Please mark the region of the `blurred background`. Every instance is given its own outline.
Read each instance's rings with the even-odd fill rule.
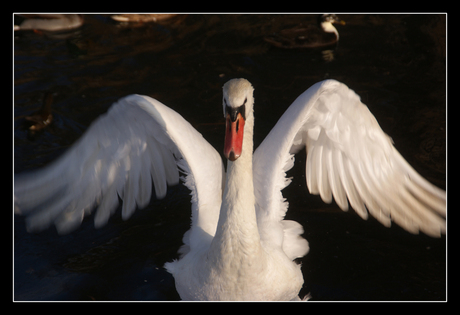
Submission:
[[[359,94],[402,155],[427,180],[445,190],[446,183],[446,14],[337,15],[347,24],[336,26],[340,36],[339,44],[325,49],[284,49],[273,46],[263,39],[284,29],[317,23],[317,14],[265,14],[261,15],[207,14],[176,15],[154,21],[118,22],[109,15],[93,14],[82,16],[80,25],[72,30],[50,31],[35,29],[14,31],[14,174],[41,167],[54,160],[78,139],[94,119],[103,113],[118,99],[132,93],[150,95],[175,110],[191,123],[220,153],[223,149],[224,127],[221,106],[223,84],[231,78],[244,77],[255,86],[255,147],[259,144],[296,97],[316,82],[329,78],[341,81]],[[26,233],[23,217],[14,216],[14,300],[23,300],[179,300],[172,276],[163,269],[163,264],[176,258],[183,234],[190,225],[190,198],[188,189],[179,185],[170,188],[164,200],[152,199],[149,207],[137,211],[129,221],[122,221],[119,210],[104,228],[94,229],[92,216],[86,218],[80,228],[71,234],[59,236],[53,228],[37,234]],[[283,192],[291,205],[286,217],[304,225],[304,237],[310,242],[310,253],[300,260],[305,281],[301,296],[310,293],[313,301],[410,301],[446,299],[446,236],[436,239],[422,235],[411,235],[395,225],[387,229],[371,218],[364,222],[352,209],[344,213],[334,204],[324,204],[319,197],[308,194],[305,181],[305,152],[296,155],[296,166],[287,174],[295,179]],[[52,123],[30,129],[33,114],[40,110],[47,95],[53,95],[45,115],[52,115]]]

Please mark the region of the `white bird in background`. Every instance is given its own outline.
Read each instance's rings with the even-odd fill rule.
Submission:
[[[82,15],[76,14],[15,14],[14,17],[21,21],[14,24],[14,31],[34,30],[39,31],[52,31],[50,32],[65,31],[72,30],[78,28],[83,25],[84,19]]]
[[[401,157],[368,109],[354,92],[340,82],[328,80],[315,84],[296,99],[253,154],[253,86],[246,79],[232,79],[223,86],[223,108],[226,125],[224,153],[228,161],[226,173],[219,154],[184,118],[158,101],[147,96],[131,95],[116,102],[106,114],[97,119],[80,139],[62,156],[48,166],[32,173],[14,177],[15,212],[28,216],[26,220],[29,230],[40,230],[55,224],[59,232],[66,233],[78,227],[85,216],[96,206],[95,227],[103,226],[117,209],[119,196],[123,199],[122,218],[128,219],[137,207],[142,208],[149,203],[153,186],[157,198],[165,197],[167,186],[179,183],[179,169],[185,173],[184,184],[191,190],[192,216],[191,228],[184,236],[179,259],[166,264],[165,268],[174,276],[177,290],[183,300],[298,300],[303,278],[300,268],[293,260],[306,254],[309,249],[308,242],[300,236],[304,230],[299,223],[284,219],[288,206],[281,192],[290,182],[285,173],[294,165],[294,154],[307,146],[306,179],[310,193],[319,194],[327,204],[334,198],[341,209],[347,210],[349,203],[361,217],[367,218],[368,212],[387,227],[392,220],[411,233],[423,232],[431,236],[445,234],[446,193],[425,180]]]

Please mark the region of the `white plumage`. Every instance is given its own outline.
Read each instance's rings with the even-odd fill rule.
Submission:
[[[127,220],[137,208],[148,205],[153,189],[158,199],[166,195],[167,186],[179,183],[179,168],[185,173],[184,184],[191,190],[192,214],[191,228],[184,236],[184,245],[180,250],[181,258],[164,266],[175,276],[177,289],[182,299],[211,300],[296,300],[303,281],[300,267],[292,259],[304,256],[309,250],[307,241],[301,237],[303,229],[299,223],[284,219],[288,206],[280,191],[290,183],[285,174],[294,164],[294,154],[307,146],[306,179],[309,191],[329,203],[333,197],[342,210],[348,210],[348,202],[362,218],[367,219],[368,212],[387,227],[393,221],[412,233],[422,232],[435,237],[445,232],[446,193],[423,179],[401,156],[394,147],[390,138],[382,131],[374,117],[356,94],[343,84],[330,79],[315,84],[296,99],[253,154],[253,88],[246,79],[233,79],[224,86],[224,106],[235,109],[244,104],[244,137],[241,157],[234,161],[229,160],[226,173],[219,153],[179,114],[148,96],[130,95],[116,102],[106,114],[97,119],[82,137],[60,158],[41,170],[15,177],[14,189],[16,213],[27,215],[27,225],[30,230],[40,230],[55,224],[59,232],[67,233],[79,226],[84,216],[97,207],[94,218],[96,227],[104,226],[118,205],[118,195],[123,199],[122,216]]]

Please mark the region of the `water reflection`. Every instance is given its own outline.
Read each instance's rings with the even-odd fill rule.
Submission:
[[[399,151],[426,179],[445,188],[445,110],[445,15],[340,15],[348,24],[340,29],[340,49],[336,50],[334,62],[325,63],[306,51],[276,49],[264,41],[265,36],[290,25],[316,21],[316,15],[190,15],[176,23],[165,24],[145,23],[140,27],[120,26],[105,15],[86,15],[84,26],[64,40],[34,33],[14,35],[14,105],[15,173],[40,167],[52,161],[81,136],[83,131],[118,98],[134,93],[155,97],[184,116],[221,153],[224,130],[221,109],[221,87],[231,77],[245,77],[255,85],[256,114],[255,145],[259,144],[287,107],[299,94],[314,83],[325,78],[333,78],[344,82],[357,92],[375,115],[383,129],[392,137]],[[162,269],[164,263],[176,258],[181,239],[190,222],[190,192],[181,185],[170,188],[165,200],[152,200],[146,210],[138,211],[125,223],[118,212],[104,229],[94,229],[91,217],[84,221],[80,229],[70,235],[59,236],[51,229],[36,235],[26,233],[22,216],[14,219],[14,291],[16,300],[178,300],[172,277]],[[334,205],[326,205],[316,197],[306,194],[303,157],[299,155],[289,176],[295,177],[292,183],[283,193],[291,204],[287,216],[303,225],[312,251],[302,260],[305,283],[302,294],[311,293],[314,300],[445,300],[445,237],[438,239],[410,235],[397,227],[386,229],[373,220],[363,221],[351,212],[345,214]],[[57,92],[53,105],[53,121],[32,142],[21,127],[25,116],[30,115],[41,106],[44,93],[50,90]]]

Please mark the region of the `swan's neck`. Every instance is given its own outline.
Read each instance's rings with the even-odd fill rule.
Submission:
[[[241,156],[234,162],[228,161],[226,183],[216,233],[211,245],[210,252],[211,256],[215,259],[217,264],[231,264],[237,260],[241,262],[249,262],[251,257],[256,257],[260,249],[260,237],[258,231],[255,209],[255,202],[253,182],[253,171],[252,167],[253,151],[253,130],[254,120],[252,112],[245,122],[244,133],[243,148]]]
[[[327,21],[321,23],[321,28],[322,28],[324,32],[329,33],[335,33],[338,39],[338,32],[337,30],[331,22]]]

